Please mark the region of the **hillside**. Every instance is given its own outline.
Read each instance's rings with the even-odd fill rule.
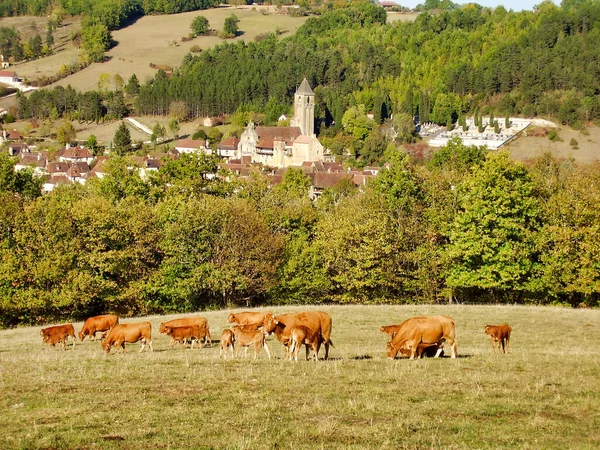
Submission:
[[[174,316],[128,319],[123,322],[148,320],[152,323],[154,352],[137,353],[138,344],[127,344],[127,353],[103,356],[99,342],[78,342],[74,349],[55,350],[40,342],[39,327],[0,331],[0,358],[2,369],[0,406],[3,411],[2,449],[24,448],[196,448],[200,447],[253,449],[282,448],[308,449],[325,448],[459,448],[463,449],[504,448],[536,449],[595,448],[599,443],[594,421],[600,412],[597,338],[592,331],[600,327],[600,311],[506,306],[322,306],[333,318],[332,347],[329,361],[283,361],[283,346],[272,337],[267,338],[274,357],[269,361],[262,349],[258,359],[220,360],[217,345],[199,350],[169,349],[169,338],[158,333],[158,324]],[[449,314],[456,322],[459,357],[410,361],[406,357],[392,361],[385,359],[386,336],[378,330],[381,325],[400,322],[414,315]],[[509,355],[492,354],[490,339],[484,333],[485,324],[508,322],[513,328]],[[229,310],[202,313],[209,320],[214,340],[218,340]],[[298,308],[276,307],[274,313],[298,311]]]
[[[212,29],[221,30],[226,17],[236,14],[240,20],[239,26],[243,33],[232,41],[242,40],[250,43],[259,33],[274,32],[278,29],[287,30],[281,36],[291,35],[305,21],[306,17],[296,18],[276,13],[276,7],[253,7],[221,7],[213,9],[176,14],[144,16],[128,26],[111,32],[115,44],[106,54],[108,61],[101,63],[95,63],[83,70],[61,80],[55,84],[64,86],[71,85],[76,89],[85,91],[97,89],[98,81],[101,74],[108,73],[111,77],[117,74],[126,80],[134,73],[142,82],[155,75],[156,70],[151,68],[149,64],[165,65],[173,67],[181,65],[184,56],[189,53],[192,46],[198,46],[204,50],[224,42],[216,36],[201,36],[186,42],[181,42],[181,37],[187,37],[190,32],[190,25],[195,16],[202,15],[208,19]],[[15,66],[19,75],[33,80],[38,74],[55,74],[62,64],[71,64],[77,61],[79,51],[73,50]]]

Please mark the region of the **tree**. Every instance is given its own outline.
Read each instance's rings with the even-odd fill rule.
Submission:
[[[209,22],[207,18],[203,16],[198,16],[193,19],[191,26],[191,31],[194,36],[207,34],[210,31]]]
[[[98,143],[95,135],[91,134],[88,138],[86,144],[92,151],[92,152],[96,157],[96,151]]]
[[[75,139],[76,135],[76,131],[74,127],[71,122],[65,122],[57,129],[57,140],[60,144],[65,145],[69,143]]]
[[[131,151],[131,135],[129,130],[125,123],[126,122],[121,122],[115,133],[113,140],[113,145],[114,151],[116,155],[122,156]]]
[[[104,58],[104,53],[110,46],[112,39],[108,28],[104,25],[99,23],[92,25],[84,23],[81,35],[82,36],[81,47],[84,53],[84,58],[90,62],[102,62]]]
[[[173,135],[175,139],[178,137],[178,133],[180,129],[179,120],[176,118],[172,118],[169,122],[169,129],[170,131]]]
[[[536,279],[539,268],[539,256],[534,245],[536,233],[540,226],[541,214],[540,206],[534,192],[534,185],[524,165],[511,161],[507,152],[488,153],[485,163],[475,167],[459,188],[457,198],[459,211],[456,215],[448,236],[449,243],[444,251],[450,262],[446,280],[449,287],[461,290],[486,289],[496,297],[505,295],[515,301],[519,292],[534,292],[539,289]]]
[[[239,22],[238,17],[233,13],[232,15],[226,18],[224,24],[223,32],[225,38],[233,38],[238,34],[239,30],[238,26]]]
[[[164,136],[165,136],[166,132],[165,128],[158,123],[156,123],[152,129],[151,140],[151,141],[155,147],[157,143],[157,142],[161,141]]]
[[[127,95],[131,97],[135,96],[139,93],[140,89],[140,85],[139,81],[137,77],[134,72],[129,79],[125,87],[125,91]]]

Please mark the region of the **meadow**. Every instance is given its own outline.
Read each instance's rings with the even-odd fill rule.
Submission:
[[[198,350],[169,348],[169,338],[158,334],[159,322],[178,316],[126,319],[121,322],[151,320],[155,352],[138,353],[138,344],[128,344],[127,353],[103,355],[99,341],[79,343],[65,350],[52,349],[41,343],[38,326],[0,331],[0,448],[112,448],[119,449],[164,448],[233,448],[238,449],[311,448],[445,448],[591,449],[600,447],[600,350],[597,332],[600,322],[600,311],[594,310],[509,306],[449,306],[320,306],[333,317],[333,347],[328,361],[284,361],[282,346],[272,336],[268,340],[274,357],[270,361],[262,351],[258,359],[220,360],[217,344]],[[384,353],[387,336],[379,331],[380,325],[398,323],[409,317],[426,314],[452,315],[456,323],[460,357],[410,361],[406,358],[387,360]],[[509,355],[492,354],[489,336],[484,335],[485,324],[507,322],[514,328]],[[199,313],[209,319],[214,342],[226,324],[227,310]],[[275,307],[273,313],[297,311],[308,307]]]

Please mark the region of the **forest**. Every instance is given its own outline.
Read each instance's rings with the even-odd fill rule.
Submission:
[[[191,156],[167,164],[145,181],[120,158],[112,158],[106,177],[80,185],[63,186],[42,197],[32,177],[15,179],[14,164],[5,152],[0,155],[0,326],[81,319],[94,313],[114,312],[123,315],[182,312],[230,306],[329,303],[500,303],[598,306],[600,295],[600,172],[598,165],[580,166],[547,155],[527,164],[511,160],[507,152],[491,152],[453,140],[427,163],[415,164],[405,152],[394,152],[387,168],[362,190],[346,182],[325,191],[316,203],[308,199],[310,180],[300,169],[288,169],[282,183],[272,186],[263,174],[256,172],[249,179],[227,182],[202,176],[217,169],[215,159]]]

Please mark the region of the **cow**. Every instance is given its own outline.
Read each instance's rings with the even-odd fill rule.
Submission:
[[[386,326],[381,326],[380,331],[386,333],[390,336],[390,341],[392,340],[397,332],[401,325],[388,325]]]
[[[265,350],[270,360],[271,358],[270,351],[267,343],[265,339],[266,335],[261,331],[245,331],[239,327],[232,327],[231,329],[234,334],[234,351],[236,358],[239,351],[239,347],[245,347],[245,357],[247,354],[247,348],[253,344],[255,353],[254,358],[256,360],[262,346]]]
[[[167,327],[171,327],[190,326],[197,325],[201,327],[205,327],[207,331],[205,338],[206,342],[212,343],[210,332],[210,328],[208,324],[208,320],[206,318],[199,316],[195,317],[187,317],[178,319],[174,319],[167,322],[161,323],[159,329],[159,333],[165,334]]]
[[[147,342],[151,351],[153,351],[151,335],[151,326],[150,322],[139,322],[137,323],[119,324],[112,328],[105,339],[102,342],[102,347],[108,355],[112,347],[121,347],[124,354],[125,352],[125,344],[126,342],[130,343],[141,342],[141,344],[139,352],[142,352]]]
[[[420,358],[424,355],[428,357],[434,357],[443,355],[443,342],[432,344],[419,344],[417,348],[416,357]],[[410,357],[412,352],[412,348],[407,344],[403,345],[405,346],[400,347],[400,353],[405,356]],[[438,350],[442,351],[438,354]]]
[[[318,353],[320,346],[320,334],[312,331],[306,327],[301,325],[297,325],[291,330],[290,337],[290,359],[298,360],[298,353],[303,344],[307,347],[306,358],[308,360],[309,353],[308,348],[312,349],[315,361],[318,361]]]
[[[291,334],[291,330],[296,326],[301,325],[320,335],[320,341],[325,345],[325,355],[324,359],[328,359],[329,345],[334,346],[331,338],[332,320],[328,313],[317,311],[311,311],[292,314],[292,313],[274,316],[270,313],[266,313],[261,329],[268,334],[275,333],[276,337],[286,348],[286,357],[289,357],[289,346]]]
[[[96,316],[90,317],[85,321],[81,330],[78,334],[79,340],[83,341],[87,335],[90,340],[94,337],[97,332],[103,333],[103,338],[105,337],[108,331],[118,324],[119,320],[118,316],[114,315],[100,315]]]
[[[189,339],[192,341],[190,349],[191,347],[192,349],[196,340],[202,348],[201,340],[206,337],[209,332],[207,327],[202,327],[196,324],[197,325],[173,327],[165,326],[165,333],[172,338],[170,344],[171,348],[177,341],[182,346],[185,340]]]
[[[437,351],[435,357],[439,357],[442,351],[443,343],[447,342],[450,346],[452,358],[456,358],[457,352],[456,334],[455,325],[453,319],[447,316],[422,316],[408,319],[401,324],[393,339],[387,345],[387,355],[388,359],[394,359],[399,351],[404,348],[410,351],[410,360],[415,359],[415,356],[422,357],[422,352],[426,347],[437,346]]]
[[[498,348],[498,352],[507,354],[509,345],[510,337],[512,329],[511,325],[505,324],[500,325],[486,325],[485,330],[485,334],[490,335],[492,340],[492,345],[493,353],[497,352],[496,351],[496,343]]]
[[[40,331],[40,335],[42,338],[44,343],[50,344],[50,346],[54,346],[58,343],[62,344],[63,348],[66,348],[66,342],[69,336],[73,341],[73,348],[75,345],[75,335],[74,328],[72,324],[64,324],[62,325],[53,326],[45,328]]]
[[[237,324],[242,325],[253,325],[257,327],[261,326],[263,322],[264,318],[267,313],[263,312],[240,312],[238,313],[230,313],[227,318],[227,323]]]
[[[234,354],[234,349],[235,337],[234,332],[230,329],[223,329],[220,340],[220,352],[219,357],[226,359],[227,355],[227,352],[230,348],[232,358]]]

